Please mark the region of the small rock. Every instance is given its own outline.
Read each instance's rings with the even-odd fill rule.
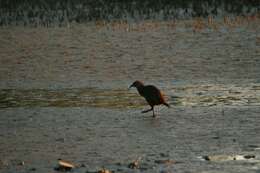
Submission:
[[[202,160],[203,159],[207,161],[216,161],[216,162],[220,161],[224,161],[237,160],[237,156],[227,155],[215,155],[211,156],[202,156]]]
[[[247,159],[251,159],[255,158],[255,155],[245,155],[244,158]]]
[[[86,167],[86,165],[85,164],[81,164],[80,167]]]
[[[25,164],[24,160],[23,162],[22,160],[21,162],[17,164],[20,166],[24,166]]]
[[[169,157],[169,154],[164,153],[160,153],[160,156],[163,157]]]
[[[135,169],[139,168],[139,164],[138,160],[136,160],[134,161],[128,165],[128,168],[133,169]]]
[[[113,173],[109,170],[104,168],[100,170],[96,173]]]
[[[155,163],[160,164],[174,164],[178,163],[174,160],[168,159],[164,160],[155,160]]]
[[[54,168],[55,171],[59,171],[64,172],[71,171],[73,169],[71,168],[67,168],[59,166],[58,166]]]
[[[31,168],[30,171],[36,171],[36,168]]]
[[[207,161],[210,161],[210,157],[208,156],[202,156],[203,159]]]

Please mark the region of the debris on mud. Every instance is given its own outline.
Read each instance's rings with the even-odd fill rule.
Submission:
[[[139,157],[139,158],[135,160],[128,165],[128,168],[132,169],[136,169],[140,168],[140,163],[141,157]]]
[[[169,159],[164,159],[166,160],[155,160],[154,162],[157,164],[168,164],[169,165],[179,163],[177,161]]]
[[[36,171],[36,168],[31,168],[30,171]]]
[[[73,164],[63,160],[59,159],[58,160],[58,166],[54,168],[56,171],[62,171],[67,172],[65,171],[70,171],[74,168],[76,167],[73,165]]]
[[[169,154],[165,153],[160,153],[160,156],[163,157],[169,157]]]
[[[255,159],[256,157],[256,156],[252,154],[247,154],[249,155],[215,155],[211,156],[207,155],[208,156],[202,156],[201,158],[206,161],[230,161],[234,160],[232,161],[238,160],[236,161],[243,160],[248,160]]]
[[[100,170],[96,172],[99,173],[111,173],[113,172],[107,169],[103,168]]]
[[[26,162],[22,161],[17,164],[20,166],[24,166],[26,164],[24,163]]]
[[[255,155],[245,155],[244,158],[247,159],[251,159],[255,158]]]
[[[136,160],[132,162],[128,165],[128,168],[133,169],[138,169],[140,165],[139,166],[139,162],[140,161]]]

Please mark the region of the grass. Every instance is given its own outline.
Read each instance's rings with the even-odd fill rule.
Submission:
[[[137,32],[155,31],[159,30],[163,28],[167,29],[174,30],[178,27],[182,27],[190,29],[195,32],[199,32],[203,31],[207,29],[218,31],[222,28],[224,27],[230,29],[247,26],[251,24],[257,24],[257,26],[260,22],[260,13],[255,15],[247,16],[225,16],[221,18],[216,18],[212,16],[210,16],[206,18],[198,17],[188,20],[171,20],[163,21],[151,20],[147,20],[136,22],[131,22],[124,20],[115,21],[109,22],[100,20],[95,22],[95,25],[97,29],[109,29],[113,31]],[[259,40],[260,38],[258,38],[258,42]]]

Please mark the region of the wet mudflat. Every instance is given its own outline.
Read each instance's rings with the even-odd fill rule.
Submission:
[[[259,18],[250,21],[244,18],[239,24],[218,23],[201,28],[194,24],[202,21],[184,21],[172,24],[158,23],[150,23],[126,25],[121,23],[102,25],[104,24],[73,25],[67,28],[38,28],[12,27],[0,29],[0,80],[0,172],[54,172],[59,158],[72,162],[76,166],[72,171],[81,173],[98,171],[103,167],[115,172],[256,172],[260,172],[260,82],[260,61]],[[127,90],[128,86],[136,79],[142,80],[146,83],[157,85],[164,93],[172,108],[157,107],[158,118],[152,118],[151,114],[140,114],[148,106],[135,90]],[[129,163],[138,162],[136,169],[129,168]]]
[[[14,108],[1,110],[1,171],[4,172],[27,172],[34,168],[39,172],[52,172],[57,163],[57,159],[60,158],[71,161],[78,166],[73,172],[96,171],[103,167],[118,172],[158,172],[162,171],[179,172],[189,171],[194,172],[254,172],[259,171],[260,167],[259,132],[259,125],[260,121],[259,117],[260,111],[259,107],[215,107],[202,107],[188,108],[182,107],[174,108],[169,110],[165,109],[161,110],[159,117],[155,119],[148,115],[141,115],[139,110],[134,110],[122,111],[98,108]],[[255,159],[235,160],[231,160],[227,158],[236,155],[254,155]],[[140,168],[133,170],[128,168],[128,164],[136,159],[140,159],[139,164]],[[206,161],[201,158],[203,156],[215,157],[220,155],[224,156],[211,161]],[[170,164],[162,162],[169,159],[178,163]],[[23,161],[23,166],[18,164]],[[83,163],[86,167],[80,167]]]
[[[7,27],[0,30],[1,69],[0,77],[3,82],[0,83],[0,88],[79,88],[92,87],[118,89],[126,88],[136,79],[142,80],[148,83],[152,83],[162,88],[171,88],[176,85],[193,84],[238,84],[259,83],[260,66],[259,53],[260,42],[259,33],[260,22],[258,17],[252,21],[245,19],[237,19],[240,23],[224,23],[222,19],[216,20],[213,26],[207,24],[207,19],[203,23],[199,20],[177,21],[176,23],[152,22],[134,24],[98,24],[92,23],[60,28],[43,28]]]

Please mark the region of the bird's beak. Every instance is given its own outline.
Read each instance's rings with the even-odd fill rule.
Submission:
[[[133,87],[133,84],[131,85],[130,85],[128,89],[132,89],[130,88]]]

